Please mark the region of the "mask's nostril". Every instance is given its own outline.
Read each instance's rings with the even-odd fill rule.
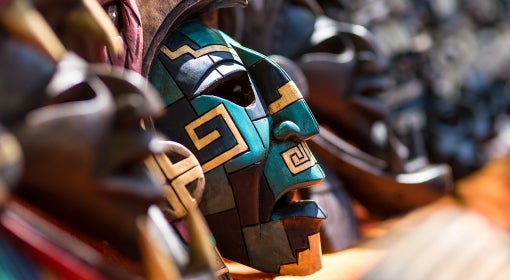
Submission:
[[[291,121],[285,121],[281,123],[280,123],[273,128],[273,134],[276,139],[282,141],[286,141],[290,140],[297,141],[299,142],[303,140],[303,136],[301,134],[301,130],[298,125]]]

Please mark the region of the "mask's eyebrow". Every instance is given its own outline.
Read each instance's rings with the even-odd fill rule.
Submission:
[[[230,53],[235,56],[238,56],[236,52],[231,48],[225,45],[209,45],[199,49],[195,50],[188,45],[184,45],[173,51],[164,44],[161,48],[161,50],[169,59],[174,60],[186,54],[190,54],[193,58],[197,58],[209,54],[213,52],[226,52]]]

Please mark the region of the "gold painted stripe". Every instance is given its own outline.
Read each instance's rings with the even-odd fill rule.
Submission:
[[[231,158],[249,149],[241,134],[225,108],[224,104],[221,104],[207,112],[189,124],[185,126],[185,129],[192,140],[196,148],[200,150],[222,136],[221,135],[218,130],[214,130],[200,139],[194,130],[216,117],[221,116],[227,125],[238,144],[209,161],[203,164],[202,168],[205,173],[219,166],[227,161]]]
[[[170,181],[177,177],[185,173],[192,168],[199,165],[198,164],[194,157],[190,156],[178,162],[174,163],[170,161],[169,157],[162,153],[154,155],[161,169],[165,175]]]
[[[163,206],[162,209],[171,214],[171,219],[180,219],[186,216],[188,207],[193,205],[187,205],[183,203],[182,198],[176,190],[172,185],[165,184],[164,187],[165,198],[167,199],[169,206]]]
[[[167,178],[165,176],[163,172],[157,163],[153,153],[153,155],[149,157],[147,157],[144,161],[144,163],[146,167],[150,172],[150,173],[153,178],[159,185],[163,185],[167,182]]]
[[[203,172],[200,166],[196,166],[191,169],[184,174],[174,179],[171,183],[175,191],[179,197],[182,202],[186,207],[188,209],[193,206],[196,206],[196,201],[191,195],[186,186],[191,183],[195,180],[203,177]]]
[[[300,99],[302,99],[302,96],[299,90],[296,85],[293,81],[290,81],[278,89],[279,94],[280,93],[281,97],[272,103],[268,106],[269,111],[270,115],[278,112],[289,105]]]
[[[170,59],[174,60],[185,54],[189,54],[196,58],[212,52],[227,52],[237,56],[234,50],[226,46],[222,45],[211,45],[195,50],[188,45],[184,45],[174,51],[170,50],[168,47],[164,46],[161,47],[161,51]]]
[[[153,155],[145,160],[145,166],[149,169],[151,174],[158,184],[163,187],[164,193],[169,205],[168,207],[163,207],[166,212],[171,214],[171,219],[179,219],[184,217],[187,213],[187,209],[195,206],[194,200],[184,186],[178,185],[176,186],[171,180],[176,177],[179,178],[188,175],[187,169],[183,171],[181,167],[177,167],[178,170],[173,170],[173,164],[164,153],[153,154]],[[200,167],[195,164],[198,169]],[[195,174],[191,174],[192,177]],[[182,191],[183,188],[185,192]]]

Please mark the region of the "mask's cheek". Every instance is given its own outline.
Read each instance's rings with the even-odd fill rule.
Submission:
[[[248,115],[245,108],[220,98],[213,96],[198,96],[191,103],[194,109],[198,113],[199,117],[184,127],[186,131],[193,143],[205,173],[222,165],[227,173],[232,173],[264,160],[266,154],[269,135],[269,128],[270,122],[263,119],[256,121],[252,121]]]

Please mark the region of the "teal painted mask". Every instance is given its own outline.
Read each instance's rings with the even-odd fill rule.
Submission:
[[[160,92],[167,106],[164,117],[154,120],[155,127],[171,139],[184,145],[196,155],[205,173],[206,187],[200,207],[216,240],[220,252],[224,257],[267,272],[300,275],[310,274],[321,267],[320,259],[319,230],[325,214],[314,201],[292,201],[289,197],[293,190],[309,186],[322,180],[325,176],[304,141],[318,133],[318,125],[294,83],[282,69],[264,56],[240,45],[222,32],[204,25],[196,20],[183,24],[168,34],[151,66],[148,78]]]

